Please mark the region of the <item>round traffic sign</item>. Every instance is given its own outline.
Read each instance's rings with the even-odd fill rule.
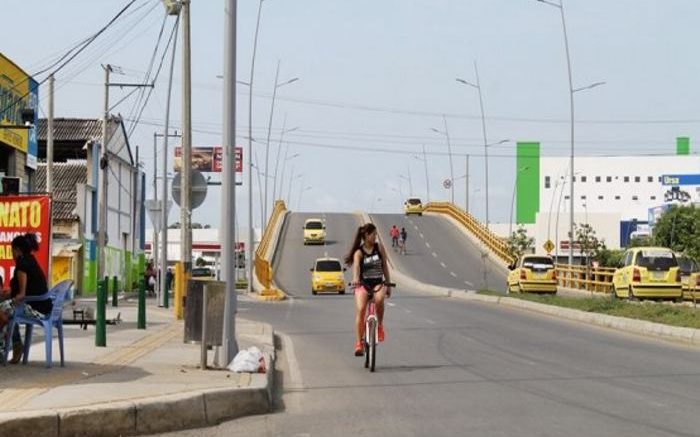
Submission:
[[[200,206],[206,198],[207,190],[207,182],[201,172],[193,169],[191,172],[191,188],[190,205],[191,209],[195,209]],[[181,196],[181,172],[178,172],[172,182],[172,194],[174,199],[178,206],[180,206]]]
[[[451,179],[445,179],[443,182],[443,187],[446,189],[450,189],[452,185],[452,183]]]

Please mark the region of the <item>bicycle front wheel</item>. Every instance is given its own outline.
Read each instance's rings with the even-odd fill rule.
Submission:
[[[376,354],[376,327],[374,323],[370,324],[371,328],[368,334],[368,350],[369,348],[368,354],[369,368],[371,372],[375,372]]]

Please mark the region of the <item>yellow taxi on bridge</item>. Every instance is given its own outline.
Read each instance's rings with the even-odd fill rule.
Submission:
[[[691,300],[693,299],[693,293],[696,293],[695,299],[700,299],[700,267],[696,261],[686,256],[678,255],[677,258],[681,275],[681,282],[684,299]]]
[[[344,273],[346,270],[338,259],[334,258],[325,257],[319,258],[314,262],[314,267],[310,269],[311,273],[311,285],[312,294],[316,295],[319,292],[336,292],[340,294],[345,294],[345,282]]]
[[[404,205],[404,209],[405,215],[415,214],[422,215],[423,209],[423,204],[419,198],[410,198],[405,201]]]
[[[539,255],[529,254],[523,256],[514,264],[509,267],[511,271],[508,276],[507,281],[508,292],[535,292],[556,294],[557,290],[557,278],[553,259],[549,256],[545,255]]]
[[[683,295],[681,281],[681,274],[675,254],[670,249],[661,247],[639,247],[626,250],[620,266],[613,274],[613,292],[615,297],[625,297],[629,299],[640,298],[650,298],[681,299]]]
[[[325,224],[323,220],[318,218],[310,218],[305,221],[303,229],[303,237],[304,245],[311,244],[324,244],[326,235],[326,228]]]

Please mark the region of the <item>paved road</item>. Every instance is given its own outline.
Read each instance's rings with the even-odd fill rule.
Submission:
[[[444,218],[432,216],[407,216],[400,214],[373,214],[370,219],[378,226],[387,247],[392,243],[388,233],[392,225],[396,224],[399,228],[405,227],[408,234],[407,242],[408,254],[401,257],[398,253],[392,253],[391,258],[395,266],[404,273],[422,282],[445,287],[474,290],[479,289],[505,290],[506,275],[505,270],[489,261],[482,259],[479,248],[454,225]]]
[[[311,296],[300,282],[300,296],[281,303],[240,302],[239,310],[247,318],[271,323],[281,336],[278,385],[283,386],[276,413],[244,418],[207,429],[168,434],[174,436],[216,436],[235,435],[258,436],[450,436],[463,435],[486,436],[695,436],[700,435],[700,350],[659,342],[486,304],[423,295],[420,291],[399,288],[391,299],[386,321],[387,341],[379,347],[377,373],[371,374],[362,367],[362,360],[351,355],[354,340],[352,296]],[[291,264],[276,271],[279,282],[296,284],[297,272],[290,268],[293,261],[281,259]],[[329,216],[329,230],[353,220],[353,216]],[[282,249],[306,256],[306,251],[290,246]],[[300,265],[309,260],[297,254]]]

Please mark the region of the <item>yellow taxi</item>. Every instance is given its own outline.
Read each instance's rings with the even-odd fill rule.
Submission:
[[[615,297],[625,297],[629,299],[642,298],[653,298],[682,299],[681,274],[676,257],[671,249],[660,247],[639,247],[626,250],[620,266],[613,274],[613,292]]]
[[[684,299],[691,300],[693,299],[693,292],[696,293],[695,299],[700,299],[700,267],[696,261],[686,256],[678,255],[677,258],[681,275],[681,282]]]
[[[344,273],[347,269],[343,267],[339,259],[324,257],[316,260],[313,268],[310,269],[311,273],[311,285],[312,294],[316,295],[319,292],[336,292],[340,294],[345,294],[345,282]]]
[[[410,198],[405,201],[404,205],[404,209],[405,215],[415,214],[422,215],[423,209],[424,209],[421,200],[418,198]]]
[[[539,255],[529,254],[523,256],[515,263],[509,267],[511,271],[508,276],[507,280],[508,292],[535,292],[556,294],[557,290],[557,278],[553,258],[546,255]]]
[[[310,218],[305,221],[303,229],[303,237],[304,245],[311,244],[324,244],[326,235],[326,228],[325,224],[322,219],[314,218]]]

